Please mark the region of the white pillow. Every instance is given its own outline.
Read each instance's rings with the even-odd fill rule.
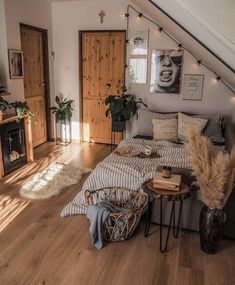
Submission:
[[[153,128],[153,139],[156,140],[166,140],[176,142],[178,141],[178,123],[176,118],[171,118],[173,119],[154,119],[152,120]]]
[[[178,137],[180,140],[187,141],[187,139],[188,131],[189,127],[195,128],[197,130],[201,133],[205,127],[207,123],[208,120],[206,119],[199,118],[193,117],[180,113],[178,115]]]

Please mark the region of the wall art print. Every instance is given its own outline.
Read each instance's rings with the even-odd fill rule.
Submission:
[[[9,49],[8,51],[9,61],[9,66],[10,78],[13,79],[18,79],[23,78],[24,73],[23,70],[23,52],[20,50]]]
[[[152,53],[151,68],[151,72],[150,93],[172,93],[179,94],[180,92],[181,78],[183,58],[183,50],[173,49],[169,49],[163,50],[153,49]]]

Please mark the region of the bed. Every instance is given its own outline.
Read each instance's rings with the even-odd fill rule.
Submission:
[[[163,140],[159,141],[152,140],[141,138],[133,138],[121,141],[118,147],[131,147],[133,150],[138,152],[143,151],[146,146],[151,146],[160,156],[160,158],[151,158],[129,157],[121,156],[113,152],[101,162],[96,167],[88,177],[81,190],[70,203],[65,206],[61,213],[61,217],[80,214],[86,214],[87,210],[84,194],[85,190],[94,190],[105,187],[126,187],[137,191],[141,191],[143,182],[153,177],[154,174],[159,166],[164,165],[190,170],[189,158],[189,154],[184,144],[175,143]],[[198,220],[201,208],[203,205],[197,198],[195,192],[192,196],[184,205],[182,221],[182,227],[191,230],[198,230]],[[139,126],[139,131],[136,131],[137,135],[143,135],[142,131],[144,128],[145,136],[152,137],[151,128],[147,127],[149,122],[151,122],[153,114],[150,112],[151,117],[146,119],[146,113],[142,120],[142,127],[140,119]],[[157,223],[159,222],[158,206],[156,202],[153,217],[153,221]],[[167,204],[164,219],[168,219],[168,211]],[[213,137],[215,137],[215,126],[213,126]],[[224,150],[224,145],[219,146],[219,148]],[[220,118],[216,117],[218,122],[220,123]],[[175,112],[169,116],[175,116]],[[142,117],[140,113],[138,117]]]
[[[187,151],[183,145],[169,142],[170,141],[157,141],[141,139],[130,139],[128,140],[124,140],[120,142],[119,147],[132,147],[134,151],[143,151],[146,145],[150,146],[162,157],[158,158],[150,158],[128,157],[120,156],[114,152],[97,165],[85,182],[81,190],[77,195],[72,202],[67,205],[63,210],[61,214],[62,217],[70,215],[82,214],[86,214],[87,206],[85,205],[84,194],[84,190],[93,190],[105,187],[114,186],[120,186],[140,191],[143,183],[148,179],[152,178],[158,166],[162,165],[166,165],[174,167],[189,168],[188,157]]]

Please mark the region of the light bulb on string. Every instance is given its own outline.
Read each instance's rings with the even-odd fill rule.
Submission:
[[[179,51],[180,49],[181,51],[182,45],[180,42],[177,47]]]

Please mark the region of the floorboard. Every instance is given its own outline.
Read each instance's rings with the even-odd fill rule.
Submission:
[[[68,163],[92,168],[110,153],[110,147],[102,144],[72,144],[66,147],[56,146],[52,143],[46,143],[35,149],[36,161],[12,173],[0,182],[0,285],[37,285],[41,284],[48,285],[100,285],[123,285],[127,284],[146,285],[233,285],[235,278],[235,241],[223,240],[219,252],[214,255],[208,255],[200,251],[199,234],[192,232],[184,231],[179,239],[170,240],[169,251],[162,255],[159,250],[159,228],[156,224],[151,226],[151,235],[145,239],[143,232],[143,220],[135,235],[130,239],[124,242],[107,244],[102,250],[98,251],[92,247],[89,234],[89,222],[85,216],[74,216],[61,219],[59,215],[62,209],[76,194],[80,189],[86,177],[77,185],[68,187],[59,195],[43,201],[34,201],[25,199],[19,196],[19,190],[22,184],[30,179],[32,175],[45,168],[53,162]]]

